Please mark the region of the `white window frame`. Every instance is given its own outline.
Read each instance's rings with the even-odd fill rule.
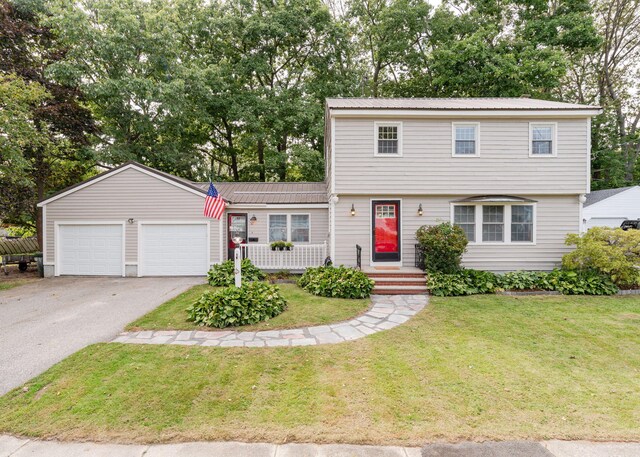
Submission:
[[[452,157],[480,157],[480,122],[453,122],[452,125]],[[456,154],[456,127],[462,127],[465,126],[475,126],[475,154]]]
[[[537,202],[512,202],[459,202],[451,203],[450,212],[450,223],[454,226],[454,206],[476,206],[475,223],[475,235],[476,241],[469,241],[468,245],[488,245],[499,246],[503,245],[518,246],[529,246],[537,244]],[[502,242],[486,242],[482,241],[483,211],[483,206],[504,206],[504,238]],[[511,207],[514,206],[533,206],[533,226],[532,241],[511,241],[511,232],[512,216]]]
[[[311,213],[269,213],[267,216],[267,240],[269,244],[274,243],[270,239],[270,221],[272,216],[286,216],[286,242],[291,242],[297,244],[311,244],[312,239],[311,218]],[[292,242],[291,239],[291,220],[293,215],[298,216],[307,216],[309,222],[308,226],[309,234],[309,241],[305,242],[300,241]]]
[[[529,122],[529,136],[528,143],[529,153],[529,157],[538,158],[542,158],[557,157],[557,134],[558,126],[557,122]],[[551,154],[533,154],[533,131],[534,127],[552,127],[552,150]]]
[[[403,153],[403,123],[399,122],[376,121],[374,124],[374,156],[379,157],[388,157],[393,158],[398,157],[402,157]],[[398,154],[378,153],[378,143],[379,127],[398,127]]]

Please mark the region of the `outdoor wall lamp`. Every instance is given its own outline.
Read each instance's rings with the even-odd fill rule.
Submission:
[[[355,204],[352,204],[350,212],[351,216],[355,216],[356,215],[356,211],[354,205]]]
[[[257,221],[257,219],[254,213],[250,219],[251,226],[252,225],[254,225]]]
[[[423,208],[421,203],[420,202],[417,213],[419,217],[423,215]]]
[[[126,221],[130,224],[133,224],[135,222],[133,218],[130,218]]]

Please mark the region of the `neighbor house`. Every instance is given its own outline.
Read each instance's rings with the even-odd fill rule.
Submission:
[[[43,210],[45,271],[47,275],[120,275],[125,276],[203,275],[211,265],[230,258],[234,235],[243,239],[242,252],[261,268],[297,270],[323,263],[328,256],[336,264],[369,268],[408,268],[416,265],[415,232],[421,225],[451,222],[462,227],[470,241],[463,263],[470,267],[495,271],[518,270],[549,270],[558,265],[567,248],[564,243],[565,234],[580,232],[583,204],[590,185],[590,118],[600,112],[598,107],[521,98],[468,99],[329,99],[326,103],[325,132],[326,181],[315,183],[214,183],[229,205],[221,221],[203,218],[202,211],[208,183],[195,183],[134,163],[128,163],[58,193],[39,203]],[[280,239],[295,244],[291,251],[272,251],[269,244]]]
[[[586,200],[584,204],[583,217],[583,226],[586,231],[592,227],[619,227],[624,220],[631,219],[640,219],[640,185],[620,188],[601,190],[592,192],[586,195]]]

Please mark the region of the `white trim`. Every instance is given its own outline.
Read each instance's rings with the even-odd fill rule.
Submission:
[[[144,265],[142,251],[142,225],[206,225],[206,230],[207,256],[206,263],[209,268],[211,265],[211,244],[210,233],[211,229],[209,220],[202,221],[192,220],[142,220],[138,220],[137,225],[138,232],[137,235],[137,250],[138,260],[137,277],[144,277],[143,267]]]
[[[557,157],[558,147],[557,142],[558,122],[529,122],[529,136],[528,143],[529,157],[534,158],[544,158]],[[533,136],[532,132],[534,127],[538,126],[552,127],[552,154],[533,154],[532,151]]]
[[[60,276],[62,267],[60,253],[60,247],[59,236],[60,232],[59,227],[62,225],[122,225],[122,277],[125,277],[125,257],[126,253],[125,249],[126,243],[126,226],[125,228],[126,221],[100,220],[91,221],[83,220],[64,220],[62,221],[54,221],[54,253],[55,257],[54,268],[54,276]]]
[[[335,129],[335,118],[331,117],[331,171],[330,175],[331,183],[331,195],[335,194],[335,161],[336,163],[335,156],[335,138],[336,134]]]
[[[336,205],[340,198],[336,195],[332,195],[330,198],[329,216],[330,234],[329,232],[330,246],[330,250],[329,255],[333,263],[335,263],[335,255],[336,251],[335,240],[336,220],[335,216],[336,210]]]
[[[47,242],[47,225],[46,210],[46,206],[43,206],[42,209],[42,244],[43,264],[46,265],[47,263],[47,253],[48,249]]]
[[[223,220],[223,216],[219,220],[219,262],[220,264],[224,262],[224,254],[226,250],[224,244],[224,237],[225,225]],[[224,216],[226,220],[228,217],[227,213],[225,211]]]
[[[240,210],[247,209],[245,210],[256,209],[288,209],[292,210],[307,209],[325,209],[329,207],[329,203],[321,203],[317,204],[239,204],[235,205],[231,204],[226,207],[226,210]]]
[[[402,198],[395,198],[377,197],[375,198],[370,198],[368,211],[369,213],[369,243],[370,259],[369,266],[373,267],[376,266],[403,266],[404,239],[403,235],[404,225],[402,218],[403,212],[403,203]],[[398,236],[400,261],[391,262],[373,262],[373,201],[396,201],[399,203],[398,207],[399,231]]]
[[[126,170],[133,169],[153,177],[204,198],[207,194],[196,190],[160,175],[142,168],[133,164],[129,164],[121,168],[104,173],[103,175],[97,178],[91,179],[81,184],[66,191],[51,197],[37,204],[38,207],[41,207],[77,191],[120,173]]]
[[[291,239],[291,216],[297,215],[298,216],[308,216],[308,235],[309,240],[307,242],[301,241],[296,241],[295,244],[311,244],[312,242],[311,238],[312,234],[311,227],[311,213],[267,213],[267,243],[270,244],[274,242],[270,240],[270,220],[271,216],[286,216],[286,242],[295,243]]]
[[[473,117],[514,118],[512,117],[535,118],[584,118],[598,115],[602,113],[602,109],[587,109],[565,110],[550,109],[528,110],[491,110],[477,109],[455,110],[403,109],[388,109],[384,108],[376,109],[342,109],[332,108],[329,113],[332,118],[355,117],[376,118],[387,117],[420,118],[430,117],[432,118]]]
[[[454,206],[476,206],[475,217],[475,235],[476,241],[469,241],[467,245],[474,246],[501,246],[505,245],[512,246],[535,246],[537,243],[537,202],[450,202],[450,223],[454,225]],[[504,206],[504,241],[500,242],[482,242],[483,206]],[[511,229],[512,219],[511,206],[533,206],[533,215],[532,241],[511,241]]]
[[[452,138],[452,149],[451,153],[453,157],[459,158],[460,157],[480,157],[480,122],[451,122]],[[456,154],[456,128],[459,126],[475,126],[475,150],[474,154]]]
[[[373,155],[376,157],[387,157],[391,158],[398,157],[402,157],[403,153],[403,123],[400,121],[395,121],[391,122],[385,121],[374,121],[374,151]],[[398,135],[397,141],[398,141],[398,154],[378,153],[378,142],[379,128],[381,127],[397,127],[398,129],[397,135]]]

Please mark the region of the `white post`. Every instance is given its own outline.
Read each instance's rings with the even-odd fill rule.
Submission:
[[[241,261],[242,257],[241,254],[240,249],[237,244],[237,246],[234,250],[234,267],[235,283],[235,287],[240,288],[241,286]]]

